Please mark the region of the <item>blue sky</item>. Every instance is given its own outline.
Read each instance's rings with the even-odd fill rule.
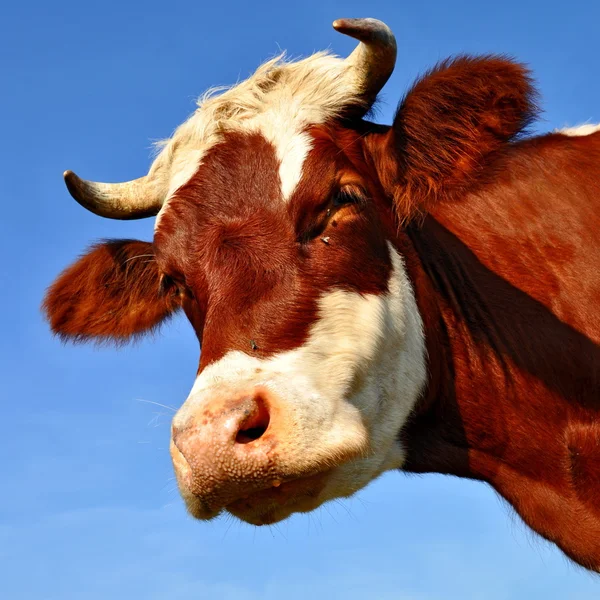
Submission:
[[[50,336],[38,309],[46,285],[93,240],[106,237],[152,238],[152,221],[120,222],[102,219],[83,210],[67,194],[60,174],[68,168],[95,180],[126,180],[147,172],[152,141],[166,137],[194,109],[194,99],[209,86],[234,83],[283,48],[298,57],[326,47],[345,56],[354,44],[331,29],[331,21],[342,16],[373,16],[386,21],[397,34],[400,54],[396,71],[384,91],[380,120],[389,122],[397,100],[416,75],[440,59],[457,52],[503,52],[529,62],[540,84],[545,112],[539,130],[600,120],[600,6],[593,0],[564,2],[515,0],[493,3],[460,0],[419,2],[306,0],[300,3],[172,2],[25,2],[0,8],[0,68],[4,84],[0,97],[4,143],[0,147],[0,181],[3,197],[0,225],[0,310],[3,334],[0,338],[0,451],[3,492],[0,496],[0,578],[3,596],[12,600],[181,599],[239,600],[321,598],[419,600],[431,599],[598,598],[600,580],[569,564],[559,552],[530,533],[493,492],[482,484],[437,476],[412,477],[389,473],[349,502],[328,505],[310,516],[298,516],[273,528],[256,529],[228,519],[202,525],[187,517],[176,491],[168,453],[170,411],[148,402],[179,406],[192,385],[198,358],[198,344],[185,320],[177,320],[155,337],[121,350],[64,346]]]

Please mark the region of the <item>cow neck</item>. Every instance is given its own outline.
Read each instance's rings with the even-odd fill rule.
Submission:
[[[406,253],[406,263],[424,323],[429,363],[429,386],[400,435],[406,450],[405,471],[438,472],[487,481],[510,502],[525,522],[544,537],[557,543],[571,558],[593,569],[600,570],[597,541],[600,537],[600,481],[598,477],[597,418],[600,371],[600,348],[585,334],[558,317],[548,306],[536,299],[530,283],[508,272],[510,253],[498,244],[490,249],[478,233],[458,222],[454,233],[429,216],[421,227],[412,227],[407,231],[414,253]],[[504,277],[478,259],[474,247],[489,265],[489,252],[493,252]],[[585,519],[585,531],[578,525]],[[539,270],[540,282],[546,274]]]
[[[477,476],[469,469],[467,440],[456,396],[456,372],[451,341],[462,335],[458,331],[451,311],[437,290],[436,282],[439,278],[437,272],[439,265],[427,258],[429,245],[436,240],[425,227],[410,227],[406,230],[407,236],[401,236],[397,245],[404,257],[408,276],[412,283],[419,311],[423,322],[428,360],[428,379],[427,386],[400,435],[407,454],[403,470],[415,472],[436,472],[471,477]]]
[[[535,418],[542,426],[546,419],[548,428],[564,417],[549,410],[553,402],[560,406],[562,381],[552,379],[531,356],[541,352],[532,340],[538,307],[531,307],[527,295],[513,287],[482,264],[468,245],[432,217],[427,217],[424,222],[407,230],[414,254],[406,263],[423,320],[427,347],[429,377],[427,389],[402,433],[408,452],[405,468],[410,471],[446,473],[494,482],[500,462],[509,464],[517,471],[532,460],[525,450],[531,440],[518,439],[514,425],[524,418]]]

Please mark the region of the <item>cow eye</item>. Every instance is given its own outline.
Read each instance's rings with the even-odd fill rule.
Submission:
[[[337,208],[348,204],[352,204],[357,203],[359,199],[356,194],[352,193],[352,190],[342,189],[336,193],[332,200],[333,206]]]
[[[171,276],[166,274],[163,274],[160,280],[159,290],[161,294],[171,294],[175,296],[180,296],[184,294],[187,289],[184,284],[181,283]]]
[[[161,294],[167,294],[173,291],[176,286],[174,280],[170,276],[163,273],[160,278],[159,285],[159,290]]]

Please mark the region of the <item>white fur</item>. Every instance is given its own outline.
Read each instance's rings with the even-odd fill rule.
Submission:
[[[312,146],[312,141],[308,133],[297,131],[293,120],[286,123],[284,114],[273,115],[273,119],[265,120],[258,129],[275,147],[277,157],[280,163],[279,174],[283,201],[288,201],[302,176],[304,162]]]
[[[600,131],[600,124],[586,124],[578,126],[568,128],[558,129],[554,131],[557,133],[561,133],[561,134],[574,137],[591,135],[596,132]]]
[[[280,176],[282,196],[285,201],[289,200],[292,194],[302,177],[304,162],[312,146],[312,141],[308,133],[297,133],[291,136],[280,138],[275,140],[278,159],[280,160],[279,176]]]
[[[311,509],[332,498],[351,495],[386,470],[402,467],[404,452],[398,440],[398,434],[421,393],[426,381],[426,353],[422,322],[403,261],[393,247],[389,245],[393,266],[388,292],[383,295],[360,294],[341,290],[329,291],[320,300],[319,318],[312,327],[307,341],[299,348],[261,360],[238,351],[230,352],[199,375],[188,398],[176,416],[174,423],[182,423],[208,403],[215,392],[234,394],[251,386],[265,386],[272,390],[280,403],[281,412],[294,426],[281,459],[296,469],[309,468],[324,461],[331,465],[349,447],[361,448],[361,456],[334,469]]]

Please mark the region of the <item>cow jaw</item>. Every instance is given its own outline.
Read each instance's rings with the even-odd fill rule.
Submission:
[[[179,442],[170,445],[180,490],[189,510],[196,518],[211,519],[224,509],[243,520],[256,525],[277,522],[296,512],[307,512],[334,498],[350,496],[386,470],[403,466],[403,451],[397,436],[417,400],[426,380],[425,349],[422,323],[402,259],[389,244],[393,266],[386,294],[376,295],[337,290],[326,292],[319,301],[319,319],[313,324],[307,340],[298,348],[261,359],[238,351],[230,352],[201,371],[189,396],[173,420],[173,429],[188,437],[183,454]],[[268,416],[259,438],[244,445],[235,444],[235,435],[244,419],[252,419],[264,403]]]

